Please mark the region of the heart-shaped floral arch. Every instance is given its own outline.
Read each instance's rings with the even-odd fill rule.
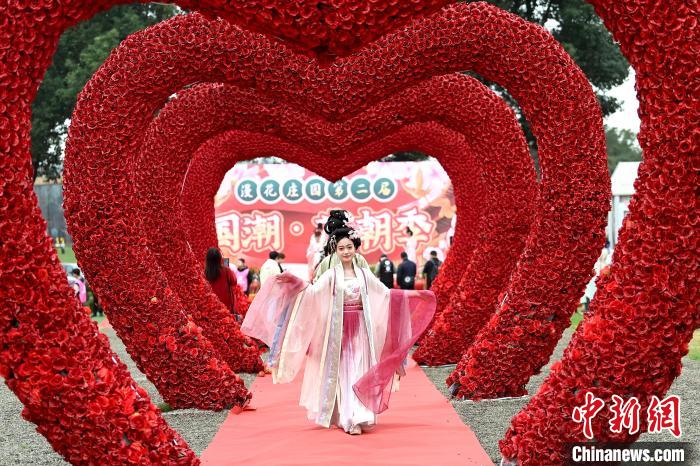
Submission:
[[[227,311],[208,290],[208,286],[193,272],[199,262],[189,254],[183,237],[167,234],[172,228],[173,222],[153,226],[158,220],[171,217],[160,199],[167,192],[176,193],[182,181],[164,180],[152,173],[158,162],[167,161],[166,173],[171,174],[175,171],[171,159],[157,156],[145,164],[151,167],[145,179],[155,183],[156,190],[143,186],[134,191],[139,193],[137,202],[126,201],[124,210],[116,215],[120,193],[99,194],[108,202],[113,218],[119,219],[115,225],[86,228],[83,224],[74,224],[74,214],[81,210],[76,206],[87,191],[87,183],[80,182],[74,191],[72,180],[85,178],[84,169],[96,170],[99,165],[93,160],[72,157],[73,147],[82,140],[98,150],[104,163],[111,164],[116,160],[106,155],[110,150],[114,153],[127,153],[127,149],[111,143],[106,149],[98,148],[96,139],[86,133],[71,132],[66,161],[66,201],[69,225],[75,230],[76,250],[87,276],[104,267],[104,257],[115,255],[120,248],[118,239],[109,235],[110,228],[119,237],[134,237],[139,233],[147,238],[160,238],[159,245],[151,244],[150,252],[144,252],[139,263],[129,263],[137,254],[120,258],[121,263],[114,264],[96,280],[91,278],[91,282],[107,305],[114,303],[116,308],[125,294],[121,288],[127,283],[115,283],[130,270],[141,269],[152,262],[151,253],[160,259],[161,266],[167,268],[168,290],[175,290],[185,302],[186,314],[193,315],[195,322],[202,325],[205,336],[213,335],[212,339],[223,354],[229,353],[225,360],[236,369],[250,367],[251,363],[242,364],[236,360],[238,347],[230,343],[237,329],[227,330],[226,324],[234,326]],[[502,267],[493,269],[494,275],[483,275],[482,288],[474,287],[473,292],[489,294],[492,301],[503,286],[503,281],[509,274],[515,259],[514,253],[522,248],[522,236],[528,229],[530,218],[522,213],[527,211],[532,189],[526,181],[526,176],[517,173],[527,171],[529,163],[522,135],[512,140],[502,140],[497,137],[499,131],[491,130],[491,134],[479,134],[475,129],[471,138],[481,137],[482,151],[498,145],[520,151],[518,159],[508,164],[513,157],[504,157],[498,162],[505,165],[482,176],[503,181],[490,192],[504,198],[490,206],[489,225],[494,235],[499,237],[502,253],[506,259],[500,265],[499,254],[491,250],[492,257],[486,259]],[[170,345],[155,345],[151,342],[162,340],[179,325],[176,312],[151,312],[147,317],[141,317],[148,325],[147,329],[133,327],[134,316],[143,316],[144,312],[127,301],[117,317],[110,319],[144,372],[156,382],[163,394],[171,403],[182,406],[186,401],[180,401],[184,394],[168,396],[169,390],[182,391],[192,360],[178,370],[174,361],[170,366],[170,374],[160,374],[160,361],[169,359],[171,354],[184,351],[191,356],[198,349],[181,345],[170,337]],[[208,121],[226,123],[230,120],[242,120],[251,128],[257,120],[259,125],[267,124],[265,119],[253,116],[259,112],[247,102],[237,102],[215,97],[211,101],[220,103],[217,108],[228,114],[214,116],[199,110],[188,112],[200,119],[196,124],[175,122],[176,129],[173,136],[163,137],[174,147],[164,150],[166,154],[188,152],[188,148],[199,140],[181,128],[198,128]],[[403,119],[425,118],[417,113],[419,96],[432,95],[424,86],[404,94],[400,104],[387,105],[356,119],[341,134],[347,134],[352,126],[364,135],[379,134],[379,130],[370,131],[369,122],[381,118],[383,111],[386,119],[400,110]],[[75,115],[75,127],[116,127],[108,121],[122,121],[124,114],[134,110],[124,109],[129,99],[117,98],[122,104],[121,112],[90,113],[93,123]],[[441,100],[434,100],[428,107],[445,119],[450,119],[457,128],[470,120],[466,118],[444,117],[444,105],[440,105],[452,93],[461,88],[453,83],[472,82],[463,90],[474,92],[476,82],[465,77],[451,80],[452,86],[444,86]],[[478,109],[499,101],[502,109],[499,114],[483,113],[473,126],[486,130],[488,116],[494,116],[492,125],[506,124],[504,116],[510,116],[510,134],[518,134],[513,115],[496,97],[492,96],[490,100],[485,100]],[[138,204],[146,203],[159,214],[146,216],[145,231],[140,231],[143,225],[134,217]],[[94,92],[104,96],[113,94],[113,90],[102,89],[94,82],[101,77],[113,74],[106,66],[96,76],[89,86]],[[112,180],[109,171],[98,177],[109,186],[119,186],[119,191],[125,191],[132,182]],[[140,83],[124,80],[122,88],[131,96],[140,95]],[[133,135],[138,126],[121,128],[130,132],[114,139],[133,142],[139,139]],[[83,209],[94,209],[94,199],[82,198]],[[112,64],[129,75],[137,76],[117,62]],[[127,286],[134,287],[138,277],[131,276]],[[156,270],[142,274],[149,279],[160,270]],[[250,108],[247,112],[230,112],[239,108]],[[123,176],[123,170],[111,169],[118,176]],[[91,245],[84,254],[80,244]],[[509,215],[503,216],[503,208],[512,209]],[[206,375],[197,374],[197,380],[206,380]],[[154,285],[149,283],[141,287],[151,290]],[[90,153],[84,150],[77,153],[82,157]],[[489,92],[481,85],[478,89],[481,93]],[[202,393],[200,389],[189,393],[190,398],[196,393]],[[454,114],[465,113],[455,107]],[[102,97],[101,106],[110,99]],[[486,305],[482,312],[492,312]],[[90,231],[97,231],[99,236],[93,236]],[[146,331],[150,331],[151,336],[145,339]],[[138,338],[129,338],[129,331]],[[102,244],[109,249],[102,249],[97,245]],[[105,218],[93,219],[104,223]],[[280,121],[291,118],[279,116]],[[216,391],[207,390],[212,397]],[[145,101],[139,98],[139,106]],[[520,219],[514,218],[519,211]],[[184,172],[186,162],[180,171]],[[320,136],[327,133],[322,130]],[[189,397],[186,402],[193,402]],[[106,82],[111,83],[111,77]]]
[[[308,163],[315,158],[306,150],[270,135],[231,130],[211,139],[198,150],[187,173],[181,199],[168,197],[174,207],[168,207],[183,226],[178,228],[176,245],[185,240],[190,246],[199,271],[202,254],[196,253],[218,243],[214,223],[214,195],[206,196],[201,193],[215,191],[226,173],[236,162],[273,153],[284,154],[285,160],[299,164]],[[429,148],[441,161],[457,155],[465,163],[471,159],[471,148],[464,142],[464,137],[435,123],[414,123],[406,126],[381,140],[362,147],[362,158],[376,153],[375,160],[394,148],[417,147]],[[475,225],[479,225],[481,210],[478,205],[483,202],[478,189],[479,183],[475,173],[460,173],[459,180],[468,180],[469,184],[462,184],[462,199],[473,199],[475,208],[462,214],[465,223],[471,222]],[[459,238],[463,239],[465,244],[475,244],[471,235],[478,236],[478,230],[474,228],[461,230]],[[149,227],[149,231],[161,222],[155,221]],[[468,258],[471,253],[467,248],[462,247]],[[188,205],[197,205],[195,210],[188,210]]]
[[[700,144],[691,126],[700,116],[692,90],[697,77],[696,43],[698,39],[696,5],[678,0],[660,3],[652,0],[591,0],[636,71],[642,121],[640,142],[645,153],[635,196],[616,251],[613,266],[593,303],[594,315],[580,327],[562,361],[527,407],[517,416],[501,448],[505,455],[529,465],[560,460],[566,442],[577,438],[569,414],[584,392],[591,389],[608,400],[611,393],[631,393],[646,401],[652,394],[663,395],[680,369],[680,360],[700,319],[698,301],[697,236],[692,234],[697,221],[697,206],[692,201],[699,178],[692,157]],[[0,365],[5,381],[25,405],[24,414],[64,457],[74,462],[119,462],[148,457],[151,461],[189,463],[196,461],[180,437],[165,425],[143,391],[139,390],[70,294],[31,188],[31,158],[29,152],[30,105],[63,29],[115,2],[47,2],[25,7],[25,2],[5,1],[0,19],[0,182],[0,290],[3,300]],[[181,2],[184,8],[205,8],[233,20],[241,17],[240,3],[200,2]],[[597,437],[610,435],[603,417],[594,422]],[[468,360],[460,368],[461,377],[474,375]],[[649,322],[647,330],[635,330],[639,321]],[[489,342],[483,339],[472,348],[484,348]],[[66,372],[65,381],[50,375]],[[624,359],[626,364],[607,364]]]
[[[228,171],[238,162],[258,156],[278,155],[299,152],[303,152],[298,146],[274,137],[245,131],[230,130],[213,137],[199,147],[194,154],[188,167],[180,193],[173,202],[188,244],[196,258],[203,258],[208,248],[219,244],[215,222],[215,196]],[[476,174],[472,172],[461,173],[458,179],[465,190],[464,197],[472,202],[459,215],[470,228],[461,228],[460,233],[460,240],[456,242],[467,257],[471,255],[475,240],[479,232],[477,227],[481,216],[482,199]],[[407,132],[431,138],[426,145],[433,146],[437,135],[448,137],[443,145],[452,151],[467,156],[471,150],[458,134],[435,123],[413,123],[399,130],[402,135]],[[382,140],[381,145],[393,147],[398,145],[393,143],[398,137],[394,133]],[[298,155],[294,155],[295,160],[303,159]],[[275,145],[269,145],[270,141],[276,141]]]

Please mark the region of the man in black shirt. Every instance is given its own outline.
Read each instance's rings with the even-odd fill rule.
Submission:
[[[376,274],[380,280],[386,287],[390,289],[394,287],[394,279],[395,267],[392,261],[389,260],[386,254],[381,254],[379,262],[376,269]]]
[[[398,266],[397,273],[397,281],[401,289],[410,290],[415,289],[415,278],[417,271],[417,266],[413,261],[409,260],[406,252],[401,252],[402,263]]]
[[[430,289],[437,275],[442,262],[438,259],[437,255],[437,251],[433,250],[430,253],[430,260],[425,263],[422,273],[426,281],[426,289]]]

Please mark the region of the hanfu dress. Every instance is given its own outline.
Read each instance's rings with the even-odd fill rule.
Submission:
[[[243,332],[266,343],[269,347],[269,364],[275,384],[291,382],[304,365],[304,376],[299,404],[306,408],[309,420],[328,428],[333,424],[348,431],[354,426],[370,426],[376,423],[376,415],[387,409],[395,374],[403,374],[403,363],[410,349],[431,321],[435,310],[435,296],[431,291],[389,290],[367,269],[354,266],[355,277],[345,277],[341,263],[325,271],[312,285],[288,273],[283,273],[267,281],[252,303],[241,328]]]

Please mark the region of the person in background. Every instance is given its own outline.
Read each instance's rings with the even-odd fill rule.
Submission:
[[[103,316],[104,312],[103,308],[99,302],[97,295],[93,292],[92,311],[92,312],[91,316],[94,317]]]
[[[237,284],[246,295],[250,294],[249,293],[250,283],[252,282],[253,274],[247,266],[244,258],[239,258],[236,264],[236,268],[234,271],[237,280]]]
[[[606,240],[606,245],[601,251],[601,253],[598,259],[594,265],[593,276],[587,285],[580,301],[584,306],[584,313],[588,312],[591,301],[592,301],[597,290],[597,286],[596,282],[602,271],[605,268],[611,263],[611,257],[608,248],[609,244]]]
[[[262,287],[267,280],[267,279],[280,273],[281,273],[281,266],[277,260],[279,255],[278,251],[271,251],[269,254],[269,258],[264,262],[260,269],[259,276],[260,286]]]
[[[388,288],[394,288],[394,281],[395,267],[392,261],[388,259],[387,254],[382,254],[376,268],[376,275],[384,285]]]
[[[326,242],[326,238],[323,231],[323,223],[318,223],[311,237],[310,238],[306,253],[307,264],[309,275],[309,279],[313,278],[315,269],[317,265],[323,258],[324,248]]]
[[[423,268],[422,274],[426,281],[426,289],[430,289],[437,275],[442,262],[439,260],[437,251],[433,250],[430,253],[430,258],[425,264]]]
[[[213,291],[219,299],[239,321],[239,317],[235,311],[234,292],[234,287],[237,286],[236,277],[229,267],[225,266],[221,252],[218,248],[212,247],[207,251],[205,267],[205,277],[210,284]]]
[[[413,233],[410,227],[406,227],[405,232],[407,236],[405,243],[405,250],[404,250],[407,255],[408,259],[415,264],[417,260],[417,241],[413,235]]]
[[[406,290],[411,290],[415,289],[415,278],[417,271],[416,263],[410,260],[407,253],[405,251],[401,253],[402,263],[398,267],[396,277],[397,275],[397,282],[400,288]]]
[[[65,254],[65,238],[61,236],[55,238],[55,247],[60,250],[62,254]]]
[[[278,255],[276,260],[279,268],[279,273],[283,273],[284,271],[282,264],[285,258],[286,258],[285,254],[280,252]]]
[[[76,295],[80,301],[81,305],[85,305],[87,298],[87,290],[84,282],[82,278],[80,268],[74,268],[71,272],[71,274],[68,278],[69,283],[74,290]]]

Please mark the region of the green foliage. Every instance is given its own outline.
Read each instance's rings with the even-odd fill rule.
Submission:
[[[32,159],[36,176],[44,176],[50,179],[60,178],[62,169],[61,146],[67,132],[67,122],[74,109],[78,94],[90,78],[117,45],[129,35],[174,15],[178,10],[171,6],[150,4],[119,6],[97,15],[93,18],[66,31],[61,38],[51,66],[45,76],[33,105],[32,130]]]
[[[169,404],[165,402],[160,402],[162,403],[158,403],[157,406],[160,410],[160,411],[164,413],[168,412],[173,411],[173,409]]]
[[[626,161],[642,161],[642,155],[641,150],[637,144],[635,133],[626,129],[606,128],[606,140],[609,172],[612,173],[619,162]]]
[[[424,153],[415,151],[409,152],[398,152],[390,155],[381,160],[384,162],[411,162],[427,160],[428,156]]]
[[[579,325],[583,320],[584,316],[583,317],[582,309],[578,309],[571,315],[570,322],[570,327],[572,330],[576,330]]]
[[[611,98],[605,96],[605,92],[622,83],[629,73],[629,64],[621,52],[592,6],[583,0],[488,0],[488,2],[520,16],[526,20],[547,27],[584,72],[598,93],[600,99],[605,101],[604,110],[606,115],[615,112],[620,105]]]
[[[693,360],[700,361],[700,330],[696,330],[692,339],[689,345],[689,350],[688,357]]]

